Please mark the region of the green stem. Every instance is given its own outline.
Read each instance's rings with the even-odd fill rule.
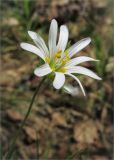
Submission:
[[[8,160],[10,159],[12,154],[13,154],[15,145],[16,143],[16,141],[19,135],[22,130],[23,126],[24,126],[27,119],[31,111],[33,104],[34,101],[36,96],[40,89],[42,85],[46,78],[47,77],[44,77],[36,89],[36,90],[33,96],[30,104],[27,112],[23,121],[22,122],[20,127],[17,131],[11,145],[9,149],[8,153],[7,153],[5,158]]]

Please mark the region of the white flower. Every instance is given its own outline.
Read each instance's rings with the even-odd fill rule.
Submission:
[[[69,84],[65,84],[67,85],[64,85],[64,91],[69,94],[73,96],[79,95],[79,88],[77,87],[75,87]]]
[[[66,49],[66,47],[68,40],[69,33],[67,27],[64,25],[63,24],[60,28],[60,33],[59,38],[57,43],[57,37],[58,25],[56,20],[54,19],[53,19],[50,26],[49,34],[49,38],[48,42],[49,50],[47,47],[44,41],[40,36],[40,35],[34,32],[30,31],[28,31],[29,36],[30,36],[36,45],[36,46],[26,43],[21,43],[21,47],[26,50],[31,52],[37,55],[44,60],[45,63],[41,66],[35,69],[34,72],[35,75],[41,77],[53,72],[55,73],[55,77],[53,82],[53,86],[57,89],[59,89],[64,85],[65,81],[65,75],[69,75],[70,76],[76,80],[80,86],[83,93],[85,96],[85,92],[83,87],[79,79],[74,75],[73,76],[74,73],[79,74],[87,75],[88,76],[98,80],[101,80],[100,76],[99,78],[94,72],[84,67],[78,66],[76,66],[83,62],[90,61],[98,61],[94,59],[86,56],[82,56],[75,58],[72,57],[76,54],[89,44],[91,40],[92,39],[88,38],[83,39],[76,43],[72,46],[70,48]]]

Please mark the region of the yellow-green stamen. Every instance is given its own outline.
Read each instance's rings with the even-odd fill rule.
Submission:
[[[56,71],[58,71],[64,73],[66,72],[66,69],[65,68],[61,68]]]
[[[50,66],[53,71],[56,71],[65,73],[66,71],[67,70],[63,67],[70,59],[69,55],[68,50],[65,50],[63,53],[62,50],[59,50],[59,51],[55,53],[54,57],[51,59],[48,57],[45,58],[45,60]]]
[[[60,50],[55,54],[55,58],[61,58],[61,56],[62,50]]]
[[[50,62],[50,58],[48,57],[46,57],[45,60],[49,65]]]

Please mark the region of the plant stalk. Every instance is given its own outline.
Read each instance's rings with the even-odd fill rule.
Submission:
[[[30,104],[27,112],[23,121],[22,122],[20,127],[17,131],[15,135],[11,145],[8,152],[7,153],[5,157],[7,160],[9,160],[11,157],[14,151],[15,146],[16,142],[17,139],[24,126],[29,115],[32,109],[33,103],[37,94],[39,91],[42,85],[46,78],[45,76],[41,81],[39,85],[37,87],[35,92],[33,96]]]

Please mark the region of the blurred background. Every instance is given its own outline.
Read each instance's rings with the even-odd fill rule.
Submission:
[[[79,77],[86,91],[86,99],[82,94],[78,84],[73,80],[69,78],[68,80],[74,87],[74,94],[72,96],[62,91],[56,91],[51,85],[44,85],[39,96],[35,100],[32,111],[17,141],[14,153],[12,159],[17,160],[30,160],[34,159],[47,160],[113,160],[113,151],[112,153],[113,143],[112,123],[113,121],[112,96],[112,84],[114,64],[114,58],[112,54],[113,49],[112,44],[112,18],[113,0],[1,0],[1,21],[0,25],[1,29],[1,71],[0,75],[1,103],[1,125],[0,130],[1,148],[0,152],[1,158],[6,152],[14,136],[15,132],[19,127],[26,113],[33,94],[37,85],[41,80],[41,78],[36,77],[33,73],[34,68],[40,63],[39,58],[33,54],[25,51],[20,48],[20,42],[26,42],[33,43],[26,31],[31,30],[39,33],[47,43],[48,37],[48,32],[51,19],[55,18],[58,21],[59,25],[64,24],[68,26],[70,35],[69,40],[69,46],[83,38],[92,37],[92,43],[84,50],[77,54],[77,56],[84,55],[92,57],[100,60],[100,62],[85,63],[82,65],[95,71],[104,80],[100,81],[94,80],[88,77],[84,76]]]

